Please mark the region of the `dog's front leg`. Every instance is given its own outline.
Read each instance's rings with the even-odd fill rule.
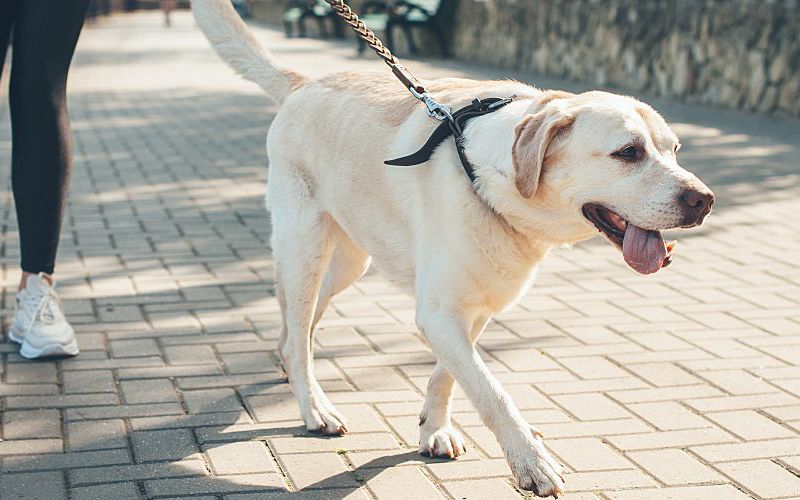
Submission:
[[[419,452],[424,455],[440,458],[455,458],[466,453],[466,448],[460,433],[452,427],[451,418],[451,405],[454,380],[441,363],[437,363],[427,386],[426,399],[420,417],[420,431]]]
[[[461,434],[453,428],[451,418],[451,408],[454,380],[441,362],[436,364],[427,386],[425,403],[420,416],[420,431],[419,452],[424,455],[441,458],[455,458],[466,453],[466,448]],[[474,321],[469,335],[471,343],[475,343],[490,319],[490,315],[484,315]]]
[[[483,421],[495,435],[503,450],[512,471],[521,489],[532,491],[539,496],[562,495],[564,486],[560,466],[545,448],[540,438],[535,436],[510,398],[490,372],[471,342],[470,334],[474,321],[467,319],[454,308],[431,307],[418,309],[417,322],[420,329],[426,336],[441,366],[456,379],[477,409]]]

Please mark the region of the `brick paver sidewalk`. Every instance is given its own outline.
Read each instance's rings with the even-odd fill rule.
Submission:
[[[113,17],[85,30],[70,83],[76,164],[59,268],[60,288],[83,350],[80,357],[55,363],[21,360],[14,344],[0,343],[2,424],[0,498],[134,499],[197,496],[235,500],[273,498],[302,489],[301,498],[519,498],[498,446],[461,392],[456,392],[455,421],[468,440],[469,454],[454,462],[424,459],[416,454],[417,418],[433,359],[413,323],[413,302],[373,274],[337,298],[317,335],[317,372],[333,402],[349,417],[352,434],[328,440],[305,433],[288,386],[282,382],[274,351],[279,323],[268,244],[269,225],[263,205],[266,164],[263,139],[274,110],[254,86],[240,81],[218,61],[185,13],[171,30],[163,29],[157,13]],[[800,252],[800,123],[658,102],[684,140],[683,163],[700,173],[718,193],[719,210],[702,230],[681,236],[677,261],[655,277],[643,278],[626,269],[617,251],[601,240],[558,251],[546,262],[531,296],[493,322],[482,339],[481,352],[527,418],[544,432],[547,444],[567,467],[568,498],[779,498],[800,496]],[[286,63],[312,75],[347,67],[382,67],[374,60],[353,58],[354,47],[313,40],[285,40],[278,31],[256,30]],[[17,242],[8,177],[9,133],[4,111],[1,129],[4,324],[9,324],[17,275]],[[414,63],[420,74],[466,73],[501,76],[491,71],[448,64],[445,69]]]

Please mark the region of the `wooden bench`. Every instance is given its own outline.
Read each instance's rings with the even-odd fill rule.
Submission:
[[[344,38],[343,25],[329,4],[321,0],[288,0],[283,15],[283,19],[284,29],[287,37],[292,37],[294,33],[301,37],[306,37],[306,31],[305,22],[308,17],[315,19],[318,24],[320,35],[323,39],[328,37],[328,31],[326,24],[330,21],[333,26],[333,33],[338,38]]]
[[[360,15],[366,26],[374,32],[383,34],[383,41],[389,50],[394,51],[394,41],[393,32],[396,27],[400,27],[403,31],[408,42],[410,52],[415,55],[419,52],[412,33],[413,28],[423,28],[431,31],[438,43],[442,53],[445,57],[449,56],[448,38],[446,21],[451,21],[454,14],[455,2],[446,0],[398,0],[390,3],[378,0],[369,0],[363,4]],[[363,53],[366,47],[365,43],[359,39],[359,53]]]

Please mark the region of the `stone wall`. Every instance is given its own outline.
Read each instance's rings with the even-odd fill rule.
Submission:
[[[456,59],[582,81],[601,86],[615,86],[631,92],[644,92],[758,112],[800,117],[800,0],[458,0],[451,45]],[[255,18],[273,24],[280,24],[284,0],[250,0]],[[403,39],[398,38],[398,55],[405,55]],[[357,11],[363,0],[351,0],[350,5]]]
[[[454,45],[456,58],[604,85],[618,86],[634,92],[642,91],[735,108],[800,117],[800,0],[460,0]]]
[[[287,0],[249,0],[248,4],[253,18],[261,22],[274,26],[281,26],[285,7]],[[426,57],[442,57],[441,52],[435,40],[428,31],[416,30],[413,35],[418,47],[424,47]],[[395,50],[392,52],[399,57],[409,57],[408,43],[403,31],[398,29],[394,31]],[[317,23],[309,20],[305,23],[308,36],[321,36]],[[347,4],[356,12],[360,12],[362,6],[367,0],[346,0]],[[353,41],[355,50],[355,36],[349,27],[342,25],[344,35]],[[332,30],[332,23],[326,22],[326,29],[329,34]],[[456,4],[459,0],[446,0]],[[452,23],[447,27],[452,29]],[[382,32],[377,34],[382,37]]]

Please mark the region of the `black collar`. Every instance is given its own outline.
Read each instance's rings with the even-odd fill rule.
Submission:
[[[428,140],[417,152],[401,158],[385,161],[385,165],[398,166],[412,166],[421,164],[429,160],[438,146],[450,135],[454,137],[457,151],[464,170],[474,185],[476,178],[476,174],[473,166],[468,160],[464,151],[463,130],[469,120],[495,111],[510,103],[516,96],[506,98],[496,98],[476,99],[469,105],[457,111],[443,121],[434,131]]]

